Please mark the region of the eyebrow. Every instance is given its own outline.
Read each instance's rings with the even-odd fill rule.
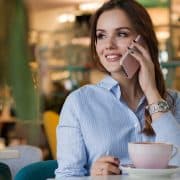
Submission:
[[[115,31],[124,30],[130,30],[131,32],[132,28],[128,27],[118,27],[120,28],[116,28]],[[104,29],[98,29],[96,31],[106,32],[105,31]]]

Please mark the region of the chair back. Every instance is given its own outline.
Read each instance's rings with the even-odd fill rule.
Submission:
[[[10,169],[6,164],[0,162],[0,180],[12,180]]]
[[[58,124],[59,119],[59,115],[55,112],[51,111],[47,111],[43,113],[43,122],[45,131],[47,138],[50,148],[53,158],[54,159],[56,159],[56,128]]]
[[[55,169],[57,169],[57,161],[55,160],[45,160],[47,161],[42,161],[30,164],[20,170],[15,177],[15,179],[13,180],[44,180],[48,178],[54,178],[55,176]]]
[[[14,149],[19,151],[19,156],[18,158],[10,159],[5,159],[0,161],[8,165],[11,171],[12,178],[14,178],[17,172],[22,168],[29,164],[43,160],[42,159],[42,152],[40,148],[34,146],[26,145],[16,145],[18,146],[7,147],[7,149]]]

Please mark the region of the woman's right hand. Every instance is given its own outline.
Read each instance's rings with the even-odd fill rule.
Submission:
[[[92,175],[90,176],[94,176],[111,175],[119,175],[120,173],[119,164],[120,162],[118,158],[111,156],[103,156],[96,160],[94,164],[92,165],[90,174]]]

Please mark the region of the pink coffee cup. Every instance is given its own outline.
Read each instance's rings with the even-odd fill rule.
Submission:
[[[131,161],[132,159],[133,164],[136,168],[151,169],[163,169],[168,167],[168,164],[171,158],[174,157],[177,152],[177,148],[172,146],[172,144],[152,142],[130,142],[132,143],[128,143],[128,150]],[[175,149],[175,151],[173,154],[173,149]]]

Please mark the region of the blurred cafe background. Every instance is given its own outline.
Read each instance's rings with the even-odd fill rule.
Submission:
[[[56,159],[56,151],[55,128],[57,124],[60,111],[65,99],[69,93],[79,87],[88,83],[97,83],[104,75],[93,66],[89,50],[89,34],[90,20],[92,13],[106,0],[12,0],[1,0],[0,3],[0,149],[11,146],[26,145],[32,145],[42,149],[43,159]],[[167,87],[180,90],[180,0],[136,0],[146,7],[149,13],[152,18],[159,43],[159,61],[160,61]]]

